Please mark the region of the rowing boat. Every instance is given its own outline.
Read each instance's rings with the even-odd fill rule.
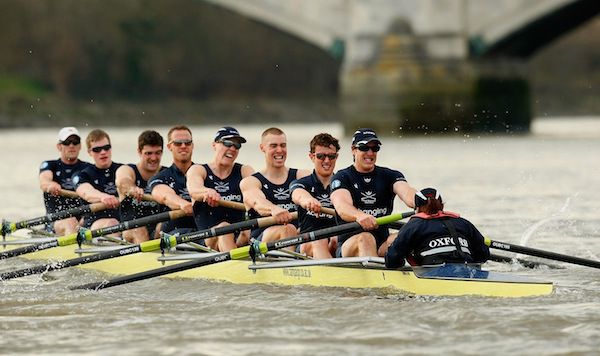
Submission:
[[[165,276],[171,278],[184,278],[203,279],[241,284],[272,284],[292,286],[303,286],[380,289],[403,292],[416,295],[451,296],[471,295],[491,297],[526,297],[552,294],[553,283],[518,276],[486,271],[477,266],[459,265],[413,268],[407,267],[397,270],[385,269],[380,258],[367,257],[324,260],[292,260],[272,257],[254,262],[247,260],[233,260],[175,273]],[[159,253],[150,252],[124,256],[115,259],[105,260],[83,265],[77,267],[114,275],[123,275],[136,273],[196,258],[207,256],[207,253],[173,253],[163,256]],[[71,246],[62,246],[21,256],[28,259],[38,260],[63,260],[79,257],[83,253],[99,252],[116,246],[98,247],[81,251]]]

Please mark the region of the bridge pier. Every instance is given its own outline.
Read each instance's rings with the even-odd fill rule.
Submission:
[[[340,99],[345,129],[350,133],[358,127],[372,127],[383,134],[394,135],[453,133],[462,135],[475,134],[507,134],[528,132],[531,119],[530,97],[526,63],[518,60],[488,60],[484,63],[465,59],[436,59],[426,55],[422,42],[410,33],[384,34],[376,55],[370,63],[352,68],[345,68],[341,76]]]

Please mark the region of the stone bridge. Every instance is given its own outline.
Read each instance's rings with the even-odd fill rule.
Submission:
[[[600,10],[600,1],[596,0],[204,0],[238,13],[299,38],[318,47],[341,61],[340,80],[340,100],[346,128],[351,130],[358,126],[371,126],[396,134],[415,132],[517,132],[528,131],[531,118],[527,59],[542,47],[596,15]]]

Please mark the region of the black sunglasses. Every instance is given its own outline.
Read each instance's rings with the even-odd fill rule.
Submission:
[[[380,151],[380,147],[379,145],[373,146],[363,145],[359,145],[355,147],[362,152],[366,152],[370,150],[373,152],[377,152]]]
[[[178,147],[183,146],[181,145],[191,146],[193,142],[192,140],[174,140],[170,142]]]
[[[59,143],[64,146],[75,145],[79,145],[81,142],[82,141],[78,138],[72,138],[61,142]]]
[[[325,158],[330,158],[328,159],[333,160],[337,159],[338,155],[337,153],[331,153],[327,154],[323,153],[317,153],[316,152],[315,157],[320,160],[325,160]]]
[[[96,153],[100,153],[103,150],[107,151],[111,150],[112,147],[111,144],[107,144],[107,145],[95,147],[91,148],[92,151]]]
[[[241,143],[229,140],[220,140],[219,142],[223,144],[224,146],[229,148],[230,147],[234,146],[237,150],[241,149],[242,145]]]

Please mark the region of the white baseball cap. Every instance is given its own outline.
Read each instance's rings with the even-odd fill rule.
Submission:
[[[59,143],[69,139],[67,138],[74,135],[80,138],[80,135],[78,131],[75,127],[64,127],[59,131],[58,136]]]

